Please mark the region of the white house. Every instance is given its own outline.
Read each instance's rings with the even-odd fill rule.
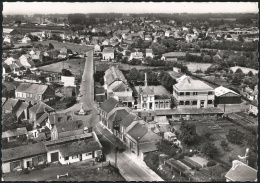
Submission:
[[[61,76],[61,81],[64,85],[64,87],[71,86],[75,87],[76,86],[75,83],[75,77],[73,76]]]
[[[103,51],[102,56],[103,60],[109,61],[110,60],[114,60],[114,49],[112,48],[104,48]]]
[[[25,36],[22,40],[22,43],[31,43],[31,39],[29,37]]]
[[[138,59],[143,59],[143,53],[141,52],[132,52],[129,58],[129,60],[132,60],[133,58]]]
[[[153,58],[154,56],[152,50],[153,49],[146,49],[146,57],[149,57]]]

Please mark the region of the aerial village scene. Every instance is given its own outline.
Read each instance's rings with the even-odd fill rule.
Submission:
[[[121,181],[218,182],[257,182],[258,136],[258,57],[259,25],[258,2],[213,2],[207,3],[169,2],[165,3],[147,2],[126,3],[114,2],[82,2],[78,3],[44,2],[4,2],[2,21],[2,150],[2,181]]]

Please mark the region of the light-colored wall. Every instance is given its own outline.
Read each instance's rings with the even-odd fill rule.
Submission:
[[[9,173],[11,171],[10,168],[10,162],[6,162],[8,163],[2,163],[2,173]]]

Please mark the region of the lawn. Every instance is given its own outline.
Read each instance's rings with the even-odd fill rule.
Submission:
[[[259,71],[254,69],[243,67],[236,66],[234,67],[230,67],[230,68],[233,72],[237,72],[236,71],[239,67],[243,72],[244,73],[246,74],[250,71],[254,72],[252,73],[254,74],[258,74]]]
[[[189,71],[191,72],[195,72],[197,70],[202,70],[203,72],[207,70],[212,64],[202,63],[187,63],[186,66],[187,66]]]
[[[87,52],[91,50],[93,50],[93,46],[81,45],[77,45],[79,44],[64,42],[66,43],[56,41],[54,40],[48,40],[46,41],[38,42],[38,44],[47,45],[49,45],[49,43],[53,44],[54,48],[55,49],[59,50],[64,47],[68,48],[66,49],[71,49],[71,50],[79,53],[83,53]]]
[[[44,71],[55,72],[61,72],[62,68],[70,70],[72,74],[77,75],[82,75],[82,74],[84,70],[85,62],[85,58],[81,58],[83,59],[69,59],[65,61],[59,62],[44,66],[37,68]]]

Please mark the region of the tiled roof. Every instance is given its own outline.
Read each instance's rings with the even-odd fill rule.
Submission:
[[[134,97],[132,96],[118,96],[119,100],[123,101],[121,102],[128,101],[135,101]]]
[[[213,88],[203,82],[199,80],[194,80],[192,79],[188,76],[181,81],[174,85],[174,87],[178,89],[180,91],[198,91],[209,90],[213,90]]]
[[[80,135],[84,133],[84,130],[82,129],[79,129],[75,130],[63,132],[60,132],[58,136],[58,138],[62,138],[71,136]]]
[[[138,141],[148,132],[148,128],[144,125],[139,123],[135,123],[137,124],[135,125],[127,132],[128,134],[129,135],[134,139],[137,141]]]
[[[31,144],[17,147],[8,149],[3,149],[2,152],[2,161],[5,162],[14,160],[19,159],[26,157],[34,156],[39,154],[43,154],[47,152],[45,146],[42,142],[39,143]]]
[[[130,89],[127,85],[122,82],[121,83],[117,85],[117,86],[112,89],[114,93],[115,92],[122,92],[127,90],[127,89],[131,90]]]
[[[100,108],[108,113],[114,109],[119,102],[119,101],[112,97],[110,97],[110,98],[103,102],[100,106]]]
[[[104,48],[103,51],[103,53],[114,53],[114,49],[112,48]]]
[[[236,94],[234,95],[240,96],[240,95],[232,90],[229,89],[222,86],[215,88],[215,96],[217,96],[218,97],[226,94],[229,93]]]
[[[39,102],[39,103],[33,106],[28,110],[35,113],[35,114],[40,113],[44,113],[45,112],[44,109],[47,111],[50,111],[51,112],[56,110],[52,108],[43,102]]]
[[[105,76],[104,76],[106,79],[106,83],[104,83],[108,85],[108,86],[116,80],[122,81],[126,83],[126,80],[122,72],[117,68],[113,66],[112,67],[105,71]]]
[[[11,110],[17,105],[21,105],[22,101],[18,100],[20,99],[9,98],[2,107],[4,110]]]
[[[129,113],[129,112],[124,109],[119,109],[121,110],[117,110],[112,114],[110,114],[112,115],[108,117],[108,120],[118,122],[125,118]]]
[[[230,169],[225,176],[228,179],[234,182],[253,182],[257,181],[257,170],[254,169],[239,161],[238,160],[239,164],[237,165],[234,166],[236,167]]]
[[[137,120],[141,120],[142,119],[135,114],[131,113],[124,118],[122,120],[120,123],[120,125],[125,126],[123,127],[128,127],[133,121]]]
[[[105,91],[104,87],[95,87],[95,94],[100,94],[105,93]]]
[[[43,94],[46,90],[48,87],[48,85],[35,84],[29,83],[22,83],[17,87],[16,92],[32,93],[35,94]]]
[[[145,88],[141,88],[141,90],[140,94],[145,95],[154,95],[154,91],[148,86],[143,87]]]
[[[139,144],[139,146],[140,150],[144,153],[151,152],[159,150],[158,149],[156,145],[157,142],[147,142],[149,143],[145,143]]]
[[[13,130],[9,130],[2,133],[2,138],[14,137],[15,136],[27,134],[27,130],[26,127],[21,127],[23,128],[18,128]]]
[[[161,137],[153,132],[154,131],[149,130],[144,136],[140,138],[140,142],[156,142],[161,139]]]

